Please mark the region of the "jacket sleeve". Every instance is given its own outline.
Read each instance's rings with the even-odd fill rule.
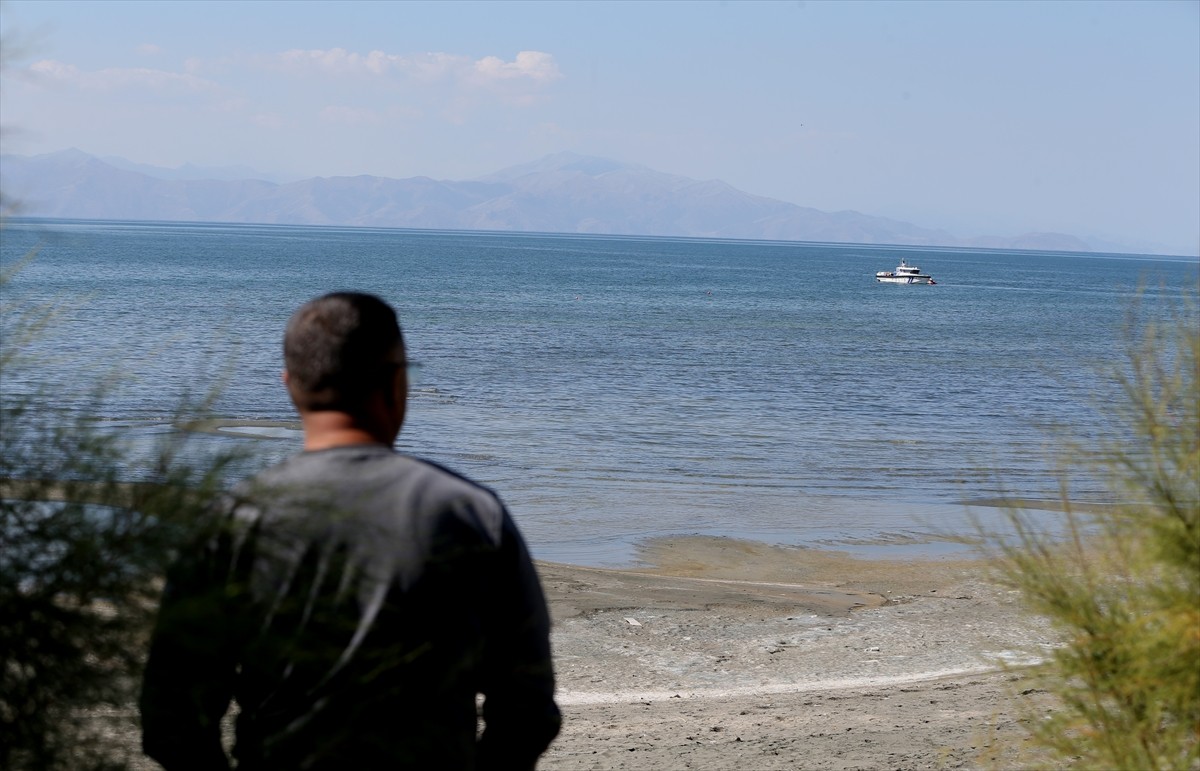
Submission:
[[[497,561],[484,663],[485,677],[483,714],[485,729],[479,742],[477,760],[480,771],[495,769],[534,769],[538,758],[559,732],[562,715],[554,700],[555,685],[550,646],[550,620],[542,587],[523,539],[509,515],[505,512]]]
[[[221,743],[221,720],[232,698],[237,661],[233,618],[230,614],[225,577],[229,566],[230,536],[225,533],[208,537],[188,550],[169,571],[144,673],[140,701],[144,752],[170,771],[178,769],[228,769],[230,765]]]

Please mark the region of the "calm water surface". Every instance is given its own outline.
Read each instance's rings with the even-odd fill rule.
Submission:
[[[2,259],[7,268],[36,245],[39,253],[4,290],[4,301],[62,300],[67,305],[50,336],[36,345],[44,364],[29,378],[6,375],[3,391],[12,395],[45,382],[67,396],[62,384],[118,370],[123,383],[100,415],[138,436],[164,431],[181,396],[223,381],[217,417],[245,423],[294,419],[279,380],[281,330],[295,306],[327,290],[358,289],[380,294],[399,308],[411,356],[423,363],[399,445],[496,487],[511,507],[538,558],[596,564],[628,563],[638,541],[649,536],[700,533],[891,554],[939,550],[936,532],[965,532],[968,502],[1000,494],[1054,498],[1056,487],[1045,456],[1052,426],[1070,424],[1086,434],[1098,418],[1084,397],[1094,389],[1096,366],[1118,359],[1124,316],[1140,289],[1147,308],[1197,282],[1195,259],[780,243],[294,227],[20,221],[3,232]],[[238,443],[254,451],[247,472],[298,450],[298,433],[275,429],[267,439],[229,430],[225,438],[200,437],[201,447]],[[936,277],[933,287],[876,284],[872,275],[904,258]],[[1078,492],[1098,498],[1100,489],[1085,479]]]

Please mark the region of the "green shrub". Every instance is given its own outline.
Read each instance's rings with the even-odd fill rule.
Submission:
[[[206,506],[220,488],[230,455],[199,461],[182,456],[186,440],[182,432],[171,432],[143,461],[132,461],[121,440],[88,418],[102,406],[105,387],[92,387],[91,409],[61,408],[69,384],[57,383],[53,393],[25,387],[39,363],[28,355],[30,344],[52,326],[56,309],[11,301],[13,270],[0,275],[0,454],[0,768],[101,768],[122,766],[137,724],[132,711],[148,634],[164,570],[174,548],[201,522]],[[105,722],[96,717],[110,707],[121,717],[123,736],[107,737]]]
[[[1102,506],[1074,506],[1066,483],[1062,491],[1065,533],[1049,533],[1021,511],[1008,512],[1016,537],[987,539],[1000,554],[1004,582],[1019,591],[1031,610],[1048,618],[1061,634],[1061,643],[1032,674],[1061,704],[1053,713],[1028,721],[1034,742],[1088,769],[1200,769],[1200,385],[1200,333],[1195,302],[1189,301],[1167,323],[1130,324],[1126,356],[1110,375],[1114,393],[1099,406],[1110,420],[1106,434],[1070,448],[1065,456],[1088,464],[1106,480],[1113,504]]]

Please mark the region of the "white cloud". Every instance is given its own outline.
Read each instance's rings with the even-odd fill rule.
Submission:
[[[79,73],[78,67],[54,60],[43,60],[33,63],[29,68],[29,72],[35,76],[51,78],[57,80],[69,80],[78,77]]]
[[[461,77],[464,72],[468,71],[471,61],[468,57],[444,53],[423,53],[404,58],[404,72],[414,78],[426,81],[430,81],[444,77]]]
[[[73,65],[54,60],[41,60],[30,65],[27,72],[38,78],[51,80],[64,85],[70,85],[89,90],[156,90],[214,91],[220,88],[215,82],[189,74],[146,68],[109,68],[92,71],[83,71]]]
[[[163,52],[163,48],[157,44],[149,43],[145,43],[138,46],[136,50],[142,54],[152,56],[160,54]]]
[[[298,72],[321,71],[332,73],[352,73],[357,71],[380,72],[382,56],[375,56],[378,52],[373,52],[365,57],[339,48],[324,50],[309,50],[293,49],[279,54],[276,60],[279,69],[288,72]],[[374,59],[375,67],[368,66],[367,59]]]
[[[292,73],[320,72],[337,75],[362,75],[406,77],[425,81],[446,78],[478,85],[499,81],[524,81],[532,83],[548,83],[562,77],[552,54],[534,51],[520,51],[512,62],[507,62],[493,55],[475,61],[466,56],[437,52],[406,55],[392,54],[377,50],[365,54],[334,48],[330,49],[293,49],[277,55],[272,62],[273,68]]]
[[[562,77],[552,55],[535,51],[523,51],[518,53],[514,62],[505,62],[499,58],[492,56],[486,57],[474,63],[475,73],[484,80],[506,80],[526,78],[536,82],[549,82]]]

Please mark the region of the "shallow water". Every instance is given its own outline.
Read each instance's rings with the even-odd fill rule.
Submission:
[[[511,507],[538,558],[587,564],[627,563],[644,537],[696,533],[896,554],[952,550],[940,536],[966,533],[972,513],[990,519],[995,511],[963,503],[999,495],[1052,499],[1057,489],[1045,452],[1053,446],[1054,425],[1095,432],[1100,417],[1087,402],[1097,366],[1117,359],[1125,315],[1135,297],[1155,313],[1162,299],[1197,284],[1195,259],[720,241],[259,226],[28,222],[8,226],[2,244],[5,267],[39,243],[38,254],[5,290],[5,302],[66,301],[52,333],[33,346],[43,360],[27,377],[5,372],[5,397],[49,384],[64,405],[92,406],[66,397],[74,386],[116,370],[122,378],[98,416],[147,441],[171,421],[180,399],[220,385],[213,416],[228,421],[215,435],[198,435],[199,448],[233,442],[251,449],[246,472],[298,450],[298,434],[285,427],[256,424],[294,420],[279,380],[281,329],[296,305],[327,290],[358,289],[379,293],[399,308],[412,358],[423,362],[399,445],[495,487]],[[894,268],[902,257],[935,277],[936,287],[877,284],[874,271]],[[1103,490],[1084,476],[1076,491],[1099,500]]]

